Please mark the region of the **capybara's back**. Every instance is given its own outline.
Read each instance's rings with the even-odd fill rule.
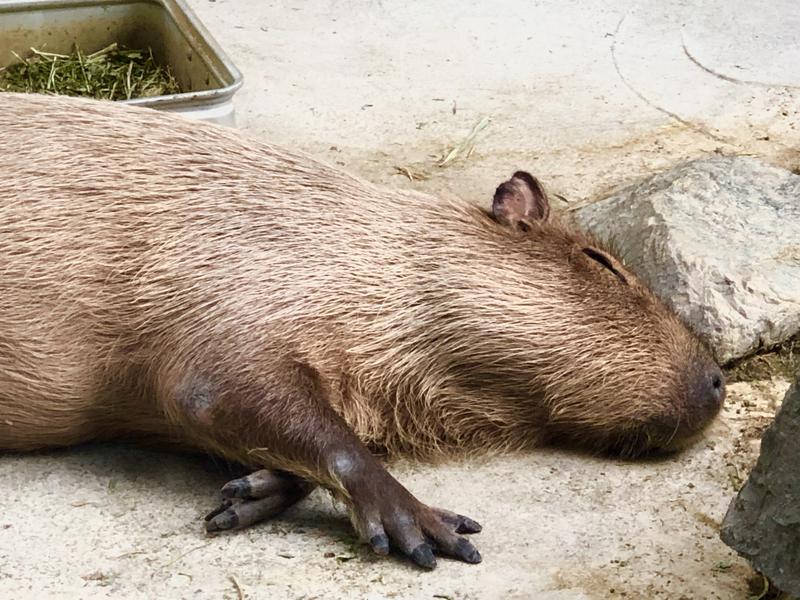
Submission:
[[[392,544],[423,566],[434,566],[431,548],[473,562],[481,559],[472,546],[454,533],[478,529],[469,519],[419,503],[383,469],[366,448],[419,454],[524,448],[552,440],[632,453],[677,445],[699,433],[717,412],[725,393],[719,368],[685,326],[606,249],[552,217],[545,193],[536,179],[521,171],[497,189],[490,213],[465,201],[379,188],[305,156],[245,138],[238,132],[140,108],[69,98],[0,94],[0,162],[6,182],[0,188],[0,448],[24,450],[115,437],[151,438],[212,451],[253,466],[280,469],[280,476],[264,471],[225,489],[243,500],[210,517],[210,529],[241,526],[275,513],[320,483],[349,504],[355,527],[381,553]]]
[[[361,298],[350,282],[366,280],[387,267],[368,233],[403,214],[391,215],[372,186],[301,156],[259,143],[242,141],[235,132],[149,111],[63,98],[0,94],[0,146],[5,182],[0,191],[0,416],[0,447],[25,449],[140,432],[184,437],[180,421],[165,397],[194,378],[214,378],[206,370],[221,361],[247,379],[290,356],[314,362],[316,368],[338,378],[342,359],[340,330]]]

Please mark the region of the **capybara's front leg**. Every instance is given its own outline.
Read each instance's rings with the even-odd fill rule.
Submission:
[[[323,486],[348,505],[352,522],[360,536],[379,554],[388,554],[390,547],[408,556],[419,566],[430,569],[436,566],[434,552],[472,563],[481,561],[480,554],[469,541],[457,534],[479,532],[480,526],[471,519],[423,504],[404,488],[369,451],[327,401],[326,391],[319,382],[314,371],[303,365],[293,364],[272,372],[280,373],[280,380],[261,380],[257,386],[229,381],[219,382],[197,381],[181,386],[178,403],[191,418],[183,422],[213,441],[207,445],[241,461],[286,471],[305,481]]]

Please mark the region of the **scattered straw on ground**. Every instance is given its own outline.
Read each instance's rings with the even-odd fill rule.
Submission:
[[[431,178],[432,173],[431,169],[436,167],[441,168],[445,168],[451,166],[459,160],[465,161],[471,156],[475,148],[476,141],[479,133],[489,125],[490,121],[490,117],[483,117],[475,124],[465,138],[458,144],[447,149],[433,165],[420,163],[412,165],[400,165],[394,166],[395,173],[406,176],[411,181],[423,181]]]
[[[488,117],[484,117],[476,123],[468,134],[461,143],[449,149],[438,163],[437,167],[445,167],[451,164],[460,158],[467,159],[473,152],[478,134],[489,124],[490,120]]]

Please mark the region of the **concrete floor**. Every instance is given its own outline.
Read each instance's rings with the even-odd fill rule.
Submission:
[[[188,0],[246,76],[245,87],[236,95],[239,127],[271,142],[302,148],[379,183],[453,192],[487,203],[496,185],[518,167],[533,171],[572,208],[640,176],[709,152],[750,153],[790,168],[800,167],[800,14],[792,0],[757,4],[735,0],[562,2],[348,1],[271,3],[258,0]],[[444,465],[397,464],[391,470],[423,501],[461,511],[484,523],[476,542],[485,559],[478,567],[443,561],[434,573],[420,573],[398,560],[377,560],[354,543],[342,511],[318,492],[278,521],[236,534],[206,538],[200,520],[227,474],[205,462],[126,446],[88,447],[37,456],[0,456],[0,598],[240,598],[298,598],[671,598],[746,599],[750,569],[718,540],[716,530],[729,501],[753,460],[759,435],[788,384],[783,380],[731,386],[729,406],[706,440],[678,457],[662,462],[624,463],[552,451]],[[490,119],[468,160],[438,169],[436,161],[483,117]],[[394,168],[406,167],[428,179],[412,182]]]

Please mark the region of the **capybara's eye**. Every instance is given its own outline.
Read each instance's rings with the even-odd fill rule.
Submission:
[[[601,251],[590,247],[586,247],[582,249],[583,253],[595,261],[615,275],[619,280],[626,284],[628,283],[626,278],[614,265],[611,258]]]

